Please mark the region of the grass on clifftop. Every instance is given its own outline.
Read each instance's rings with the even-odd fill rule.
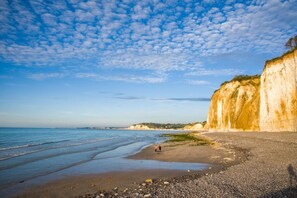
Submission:
[[[295,50],[297,50],[297,45],[296,47],[290,50],[289,50],[280,56],[278,57],[276,57],[266,61],[265,64],[264,68],[262,69],[265,70],[267,64],[271,62],[279,60],[283,58],[287,55],[293,53],[294,53]]]
[[[260,78],[260,75],[256,74],[257,75],[237,75],[233,77],[234,78],[229,81],[226,81],[221,84],[221,86],[222,86],[228,83],[236,81],[240,81],[238,82],[245,80],[252,80],[258,78]]]
[[[160,136],[165,137],[170,137],[170,139],[165,141],[165,142],[172,143],[180,142],[191,143],[195,143],[192,145],[210,145],[214,145],[214,142],[207,138],[203,136],[196,133],[180,133],[178,134],[164,134]]]
[[[140,125],[144,125],[150,128],[151,129],[182,129],[187,125],[189,124],[174,124],[168,123],[164,124],[160,123],[140,123]]]

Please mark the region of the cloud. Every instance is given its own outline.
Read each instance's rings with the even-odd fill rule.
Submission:
[[[165,82],[167,79],[167,75],[164,73],[158,73],[147,75],[133,75],[129,74],[129,75],[125,74],[119,75],[121,74],[115,75],[104,75],[102,74],[100,75],[96,73],[78,73],[63,72],[59,73],[35,73],[27,75],[27,78],[35,80],[44,80],[52,78],[61,78],[65,77],[83,79],[91,79],[99,81],[116,81],[132,83],[153,83],[151,84]]]
[[[165,75],[149,76],[131,75],[120,75],[116,76],[112,75],[114,76],[98,76],[97,80],[104,80],[115,81],[119,81],[131,83],[160,83],[165,82],[167,78]]]
[[[187,76],[219,76],[232,75],[230,76],[238,75],[243,73],[243,71],[234,69],[221,69],[211,70],[203,68],[200,68],[193,71],[186,73]]]
[[[297,32],[297,5],[295,0],[278,0],[246,1],[241,3],[231,0],[224,2],[213,0],[205,0],[201,3],[190,1],[170,1],[166,2],[150,1],[131,1],[127,0],[111,1],[90,1],[80,2],[75,0],[61,1],[53,3],[40,0],[29,0],[27,4],[20,0],[11,1],[4,0],[0,1],[0,32],[1,36],[0,45],[0,60],[21,66],[40,67],[52,67],[73,69],[73,67],[82,68],[86,67],[90,70],[94,68],[115,69],[120,68],[138,70],[145,70],[166,72],[177,71],[199,75],[215,75],[237,73],[228,69],[209,68],[203,64],[203,58],[226,53],[243,53],[247,52],[260,53],[282,53],[282,47],[286,40]],[[139,77],[127,75],[123,77],[107,77],[111,80],[137,82],[164,82],[164,78],[158,77]],[[83,74],[76,76],[81,78],[101,76],[88,76]]]
[[[28,75],[28,78],[35,80],[43,80],[51,78],[61,78],[65,76],[65,74],[59,73],[34,73],[36,74],[32,74]]]
[[[183,102],[208,102],[212,99],[208,98],[186,98],[181,97],[175,98],[147,98],[143,97],[127,96],[117,96],[112,98],[115,98],[113,99],[128,100],[140,100],[157,101],[166,101]]]
[[[189,60],[189,56],[177,54],[161,55],[163,54],[150,54],[144,55],[134,54],[130,54],[122,53],[124,54],[108,55],[102,60],[101,65],[107,68],[115,68],[138,69],[143,69],[161,71],[170,71],[174,70],[176,71],[181,70],[185,70],[195,66],[193,65],[200,65],[200,62],[197,60],[195,64],[191,63]]]
[[[180,101],[195,102],[207,102],[211,100],[210,98],[167,98],[165,99],[158,99],[161,100],[176,101]]]
[[[126,100],[143,100],[146,99],[142,97],[128,96],[122,96],[120,97],[119,95],[118,97],[114,97],[115,99]]]
[[[209,81],[199,80],[189,80],[187,81],[189,84],[196,85],[208,85],[211,83]]]
[[[99,76],[95,73],[78,73],[74,76],[77,78],[96,78]]]

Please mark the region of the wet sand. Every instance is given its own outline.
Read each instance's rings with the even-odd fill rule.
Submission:
[[[121,192],[125,191],[126,188],[130,189],[137,188],[139,184],[144,182],[148,178],[161,178],[165,179],[169,178],[173,176],[180,176],[186,173],[183,171],[161,170],[133,170],[135,171],[116,172],[112,172],[100,174],[79,176],[72,176],[62,179],[51,182],[40,186],[34,187],[24,192],[17,196],[18,197],[57,197],[57,198],[82,196],[90,194],[98,194],[103,193],[108,191]]]

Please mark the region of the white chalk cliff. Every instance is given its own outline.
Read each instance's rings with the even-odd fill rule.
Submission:
[[[229,82],[225,83],[213,94],[208,115],[208,119],[207,123],[210,130],[232,131],[236,131],[241,130],[241,131],[252,130],[259,130],[259,103],[260,77],[256,76],[247,79],[243,78],[236,79]]]
[[[266,64],[261,77],[260,100],[260,131],[297,131],[297,50],[294,51],[274,60],[268,61]]]
[[[142,124],[134,124],[136,125],[132,125],[127,128],[129,130],[149,130],[151,129],[147,126]]]
[[[262,75],[248,78],[236,79],[229,82],[225,83],[213,94],[208,115],[207,123],[210,130],[233,131],[273,131],[277,132],[282,131],[292,131],[297,132],[297,49],[296,49],[280,57],[266,62]]]

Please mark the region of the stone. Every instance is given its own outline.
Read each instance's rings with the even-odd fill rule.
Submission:
[[[153,196],[150,194],[145,194],[144,196],[145,198]]]

